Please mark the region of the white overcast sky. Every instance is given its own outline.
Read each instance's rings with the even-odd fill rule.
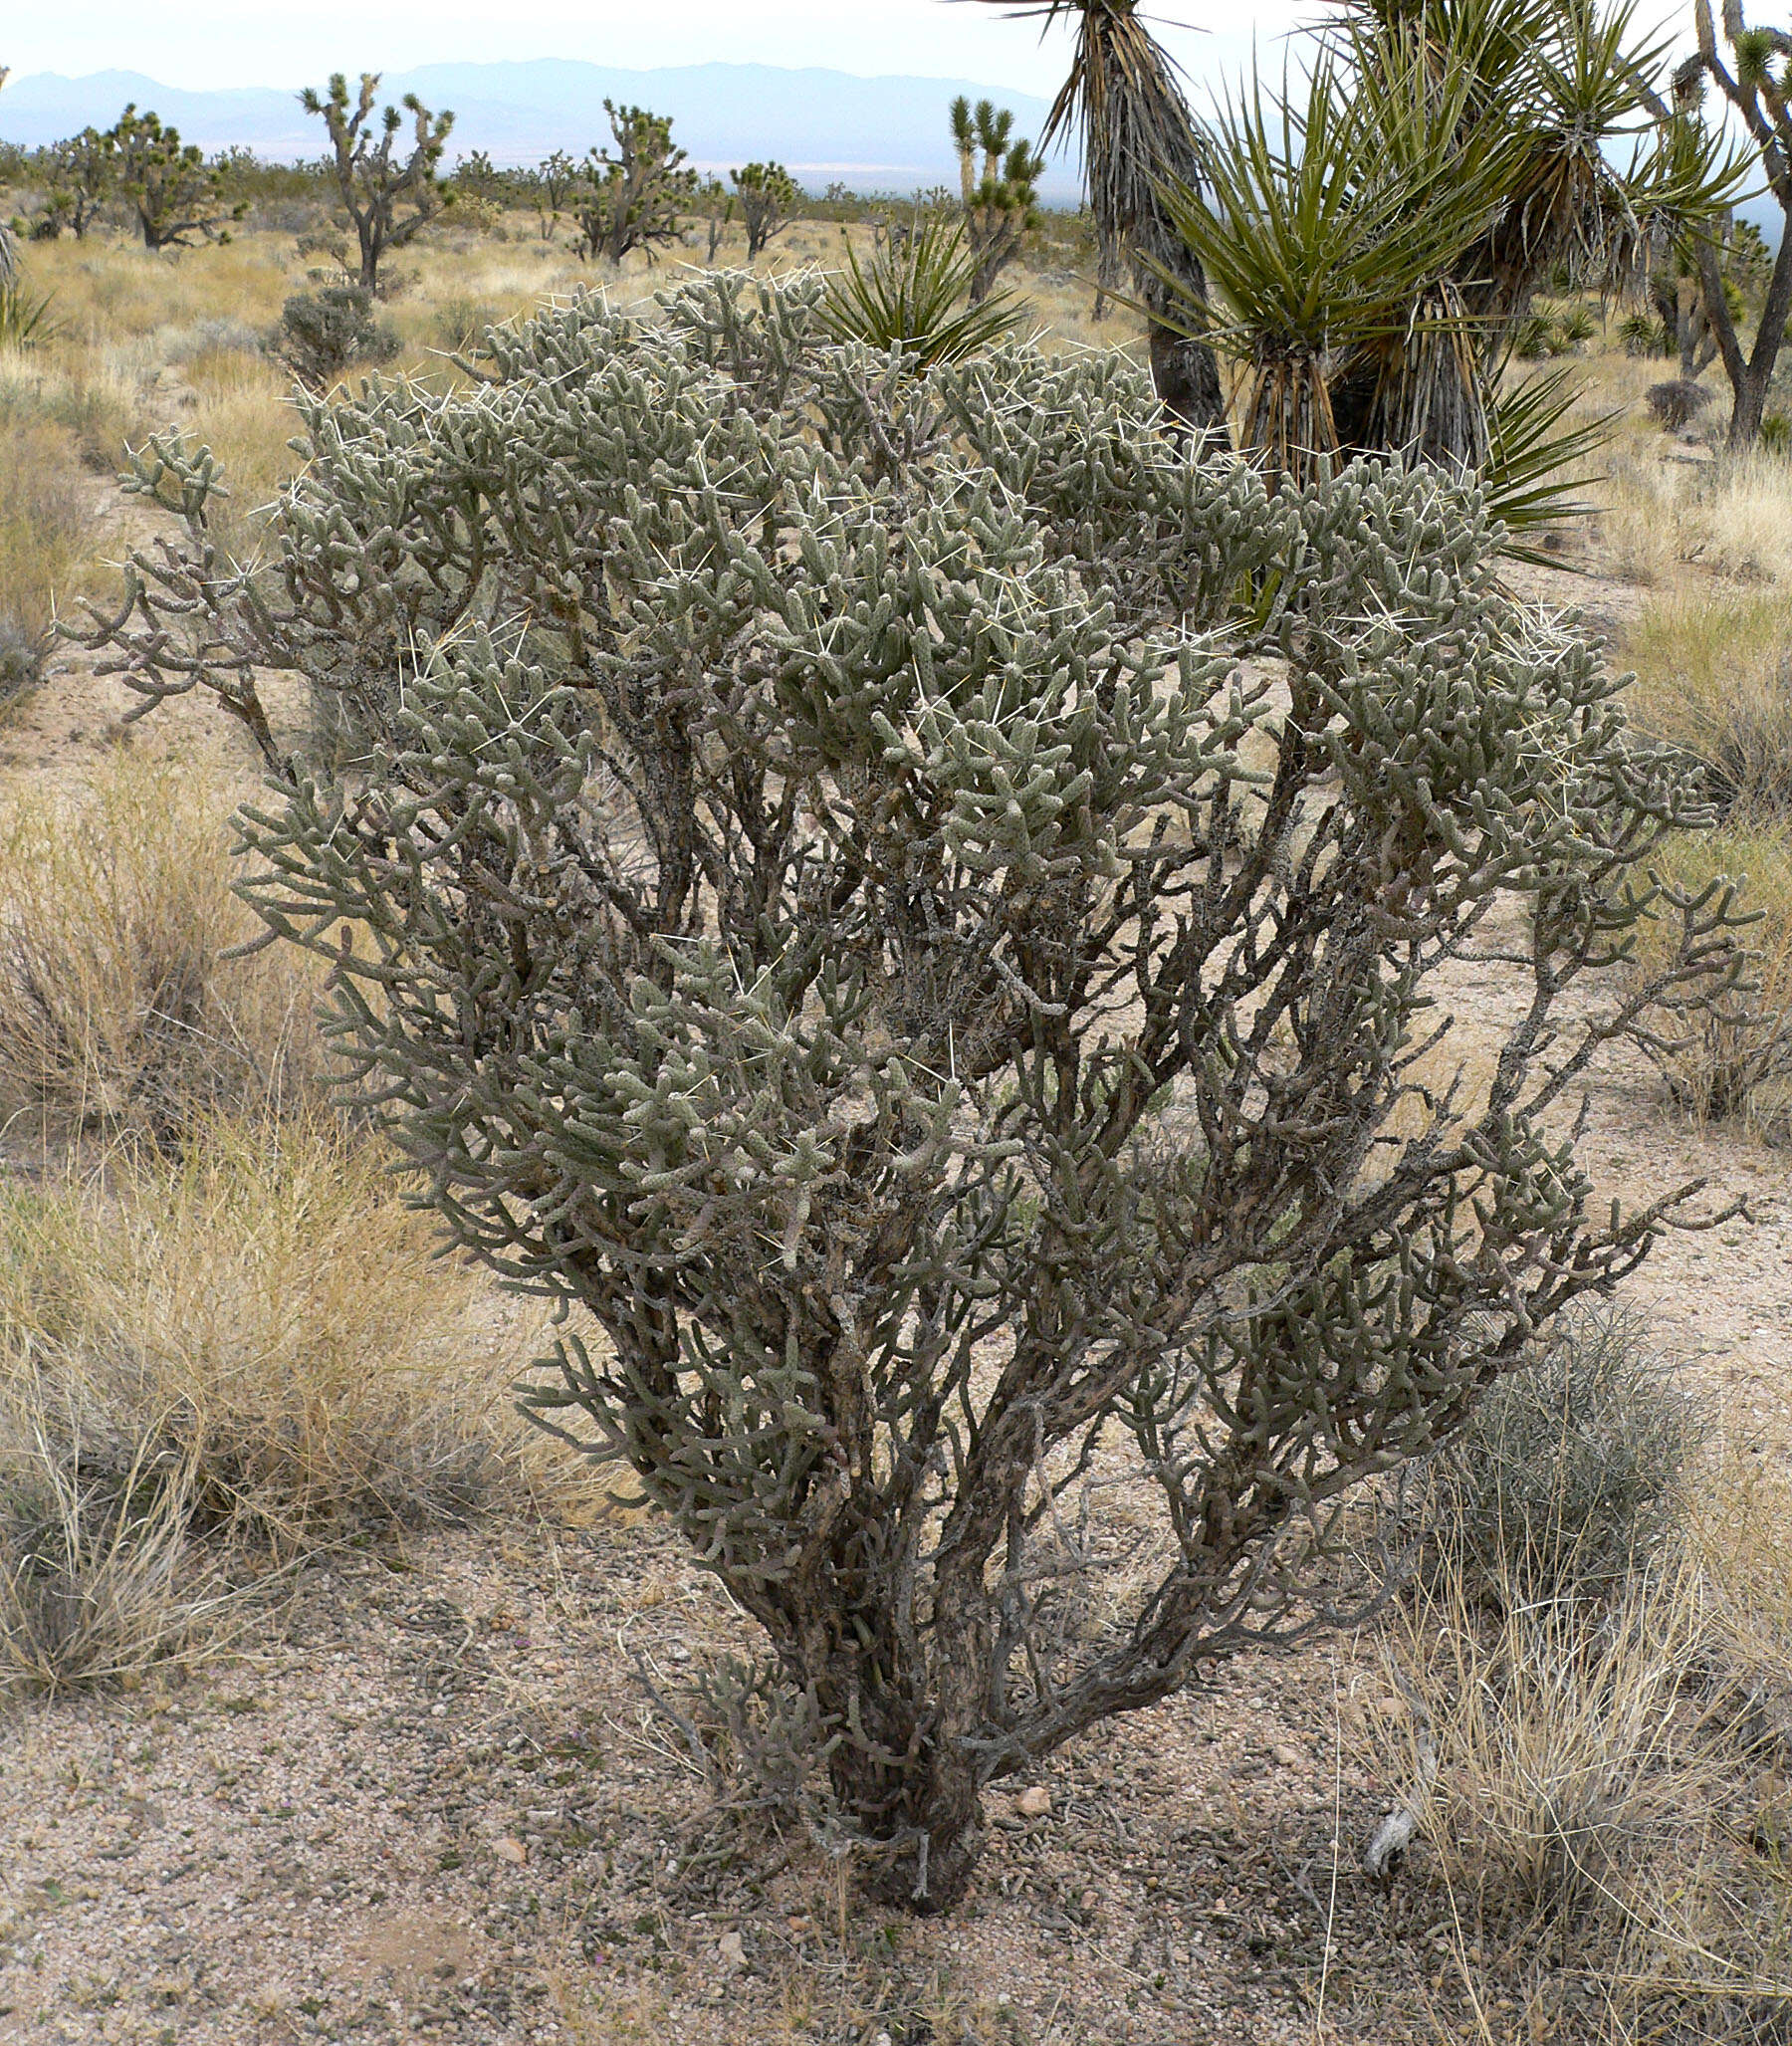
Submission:
[[[953,77],[1043,95],[1053,92],[1065,73],[1066,37],[1055,32],[1042,46],[1037,23],[1007,18],[1002,6],[929,0],[527,0],[521,5],[493,5],[491,0],[309,0],[280,6],[257,0],[75,0],[61,6],[0,1],[0,60],[17,76],[48,71],[75,77],[106,69],[134,70],[176,87],[289,86],[321,80],[336,69],[400,71],[422,63],[565,57],[634,69],[720,61],[821,66],[861,74]],[[1295,20],[1314,18],[1315,8],[1298,0],[1162,0],[1154,26],[1197,83],[1247,64],[1252,46],[1279,72],[1279,38]]]

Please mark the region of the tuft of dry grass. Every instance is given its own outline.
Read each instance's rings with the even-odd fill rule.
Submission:
[[[1792,839],[1782,830],[1733,824],[1712,832],[1677,834],[1659,850],[1650,864],[1672,889],[1694,901],[1727,879],[1739,884],[1739,906],[1757,919],[1734,935],[1745,956],[1744,978],[1719,1005],[1692,1015],[1646,1018],[1651,1033],[1643,1043],[1664,1075],[1672,1101],[1698,1121],[1729,1121],[1762,1138],[1778,1141],[1792,1129]],[[1638,932],[1638,967],[1647,972],[1678,943],[1675,908],[1666,903]]]
[[[1636,723],[1651,738],[1687,752],[1706,765],[1714,796],[1738,821],[1792,820],[1792,612],[1783,593],[1673,590],[1654,599],[1626,634],[1622,657],[1637,673],[1627,697]]]
[[[1745,584],[1782,583],[1792,579],[1792,466],[1776,455],[1759,453],[1744,458],[1692,456],[1664,451],[1658,435],[1653,442],[1628,431],[1605,459],[1609,475],[1600,527],[1611,569],[1629,580],[1674,588],[1695,577]],[[1602,392],[1620,372],[1602,364]]]
[[[1372,1722],[1368,1756],[1397,1782],[1423,1781],[1435,1755],[1436,1783],[1419,1816],[1425,1852],[1415,1873],[1447,1927],[1456,1972],[1479,2021],[1452,2038],[1557,2037],[1627,2046],[1646,2040],[1740,2042],[1780,2036],[1792,2010],[1792,1859],[1777,1842],[1792,1841],[1792,1813],[1750,1702],[1749,1675],[1726,1657],[1712,1580],[1691,1547],[1630,1580],[1598,1614],[1555,1601],[1507,1600],[1496,1620],[1459,1579],[1437,1585],[1407,1608],[1385,1643],[1387,1674],[1410,1703],[1400,1723]]]
[[[10,416],[0,394],[0,629],[28,642],[44,641],[60,605],[87,586],[99,522],[91,491],[66,434],[46,420]]]
[[[243,1600],[195,1550],[190,1533],[192,1474],[190,1462],[171,1462],[152,1436],[136,1443],[121,1473],[108,1454],[97,1472],[80,1439],[54,1446],[33,1417],[15,1413],[0,1420],[0,1697],[12,1694],[47,1696],[129,1681],[168,1659],[215,1655],[226,1646]]]
[[[283,236],[240,236],[227,244],[163,253],[65,239],[32,247],[31,272],[34,289],[51,292],[63,349],[71,354],[84,347],[150,337],[165,329],[192,328],[206,321],[234,319],[260,329],[272,323],[288,290],[292,242]]]
[[[283,368],[240,346],[212,344],[192,355],[182,371],[196,394],[194,409],[182,419],[182,429],[193,439],[208,445],[222,467],[229,495],[215,503],[212,528],[225,550],[242,558],[252,551],[280,490],[297,470],[298,459],[290,444],[300,425],[294,409],[291,377]]]
[[[222,955],[260,933],[256,918],[230,890],[232,867],[221,802],[196,779],[126,752],[114,755],[85,787],[29,793],[14,800],[0,824],[0,1110],[79,1128],[138,1127],[166,1139],[198,1113],[226,1103],[280,1113],[317,1096],[324,1063],[313,1014],[318,976],[284,946],[234,960]]]
[[[583,1496],[581,1475],[515,1408],[511,1386],[537,1332],[536,1318],[508,1316],[476,1270],[442,1257],[434,1223],[408,1203],[380,1148],[322,1115],[274,1124],[218,1118],[196,1127],[178,1156],[119,1153],[87,1180],[12,1193],[0,1212],[0,1376],[15,1411],[68,1472],[111,1470],[122,1494],[142,1458],[179,1472],[188,1520],[291,1553],[356,1528],[466,1515],[501,1490],[510,1502],[571,1509]]]
[[[149,393],[156,372],[154,363],[140,345],[106,343],[85,349],[62,346],[54,354],[0,350],[0,420],[17,427],[34,424],[52,427],[67,436],[85,469],[110,478],[122,469],[126,444],[143,439],[156,423]]]

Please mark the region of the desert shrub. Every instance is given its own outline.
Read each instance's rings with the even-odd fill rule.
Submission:
[[[356,367],[372,367],[389,360],[397,353],[398,341],[391,330],[375,317],[373,292],[358,285],[346,284],[289,298],[268,346],[308,388],[324,391]]]
[[[1668,379],[1651,386],[1646,394],[1646,402],[1652,415],[1665,431],[1680,431],[1712,402],[1712,393],[1690,378]]]
[[[1696,1419],[1685,1395],[1651,1352],[1641,1323],[1623,1311],[1588,1309],[1562,1318],[1533,1360],[1492,1387],[1456,1440],[1434,1461],[1423,1486],[1430,1523],[1430,1570],[1453,1575],[1473,1595],[1496,1604],[1514,1597],[1529,1607],[1607,1590],[1658,1561],[1680,1523],[1688,1462],[1697,1446]]]
[[[1700,1121],[1733,1121],[1765,1138],[1782,1141],[1792,1127],[1792,841],[1779,829],[1733,824],[1713,834],[1688,834],[1663,845],[1656,865],[1670,892],[1640,929],[1632,973],[1640,985],[1681,941],[1684,915],[1699,915],[1714,897],[1736,889],[1740,913],[1754,919],[1719,941],[1738,958],[1740,973],[1722,1002],[1683,1014],[1673,1006],[1650,1005],[1639,1015],[1636,1038],[1660,1069],[1674,1103]]]
[[[232,893],[229,838],[218,801],[204,786],[173,771],[120,754],[88,785],[68,792],[28,792],[10,802],[0,828],[0,1106],[10,1115],[30,1110],[54,1125],[137,1129],[170,1141],[197,1115],[225,1105],[279,1115],[317,1097],[324,1065],[311,1010],[318,980],[268,952],[238,960],[223,955],[258,932],[254,917]]]
[[[547,1446],[513,1408],[516,1362],[488,1312],[479,1276],[464,1264],[439,1260],[440,1237],[392,1179],[382,1153],[321,1116],[274,1125],[217,1119],[195,1126],[176,1155],[120,1154],[106,1179],[20,1190],[0,1214],[0,1385],[62,1486],[135,1497],[134,1471],[179,1471],[184,1522],[291,1549],[363,1527],[463,1516],[501,1487],[507,1501],[566,1502],[573,1493],[545,1471]]]
[[[1757,444],[1766,455],[1783,457],[1792,452],[1792,417],[1781,411],[1768,411],[1761,418]]]
[[[203,519],[209,472],[175,447],[154,454],[188,498],[185,553],[133,561],[132,611],[98,634],[146,698],[204,687],[259,740],[273,786],[238,821],[260,870],[243,885],[272,929],[327,960],[344,1084],[408,1156],[462,1248],[593,1320],[556,1348],[532,1404],[677,1522],[814,1708],[832,1796],[859,1830],[881,1893],[930,1910],[961,1897],[981,1847],[980,1793],[1113,1713],[1170,1696],[1200,1659],[1293,1636],[1341,1598],[1333,1535],[1359,1480],[1444,1442],[1561,1309],[1630,1269],[1674,1206],[1614,1216],[1553,1126],[1564,1092],[1641,1005],[1721,984],[1714,904],[1642,990],[1607,972],[1654,893],[1619,884],[1688,809],[1672,761],[1633,744],[1600,658],[1500,591],[1495,525],[1436,472],[1368,464],[1274,495],[1249,465],[1189,463],[1164,440],[1145,373],[1015,346],[932,366],[828,338],[821,287],[725,277],[685,286],[639,324],[586,298],[490,338],[478,388],[447,395],[398,380],[305,412],[308,454],[257,574],[224,568]],[[1433,1093],[1416,1135],[1388,1134],[1425,1043],[1433,968],[1516,900],[1538,1004],[1503,1043],[1485,1101]],[[351,704],[368,742],[343,773],[274,743],[252,675],[294,669]],[[1285,663],[1286,693],[1237,672],[1246,645]],[[1571,1045],[1538,1059],[1558,1000],[1577,994]]]

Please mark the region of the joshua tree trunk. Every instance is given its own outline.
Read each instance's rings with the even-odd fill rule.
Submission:
[[[1153,321],[1148,328],[1149,358],[1154,387],[1162,403],[1202,443],[1226,443],[1225,400],[1216,357],[1211,346]]]
[[[1162,193],[1166,182],[1198,188],[1201,180],[1191,113],[1170,59],[1151,35],[1137,0],[1041,0],[1037,9],[1049,22],[1066,15],[1074,37],[1071,71],[1053,104],[1038,143],[1042,151],[1067,132],[1080,131],[1083,170],[1098,242],[1097,305],[1126,260],[1147,315],[1151,368],[1156,395],[1187,433],[1192,453],[1228,443],[1223,385],[1213,347],[1185,332],[1163,272],[1179,281],[1183,303],[1206,304],[1207,276],[1166,213]]]
[[[1770,278],[1752,348],[1744,355],[1734,320],[1724,293],[1716,244],[1708,238],[1700,239],[1698,259],[1704,311],[1734,396],[1727,443],[1734,452],[1748,449],[1758,438],[1765,402],[1792,310],[1792,214],[1788,215],[1788,231],[1782,236]]]

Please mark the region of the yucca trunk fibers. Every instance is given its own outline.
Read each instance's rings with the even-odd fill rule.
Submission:
[[[1223,383],[1213,345],[1190,332],[1188,306],[1206,307],[1209,293],[1204,268],[1169,217],[1161,194],[1168,183],[1199,190],[1201,182],[1192,115],[1170,58],[1149,33],[1135,0],[1041,0],[1008,11],[1039,16],[1047,28],[1063,16],[1074,17],[1075,49],[1070,73],[1054,102],[1038,143],[1042,151],[1073,128],[1079,131],[1087,191],[1099,243],[1099,274],[1105,281],[1127,263],[1147,318],[1150,363],[1156,396],[1189,433],[1195,450],[1230,444]]]
[[[1265,353],[1253,367],[1249,395],[1241,427],[1242,443],[1266,476],[1277,481],[1287,479],[1299,490],[1317,480],[1323,466],[1335,466],[1339,451],[1339,438],[1321,356],[1308,348]]]

